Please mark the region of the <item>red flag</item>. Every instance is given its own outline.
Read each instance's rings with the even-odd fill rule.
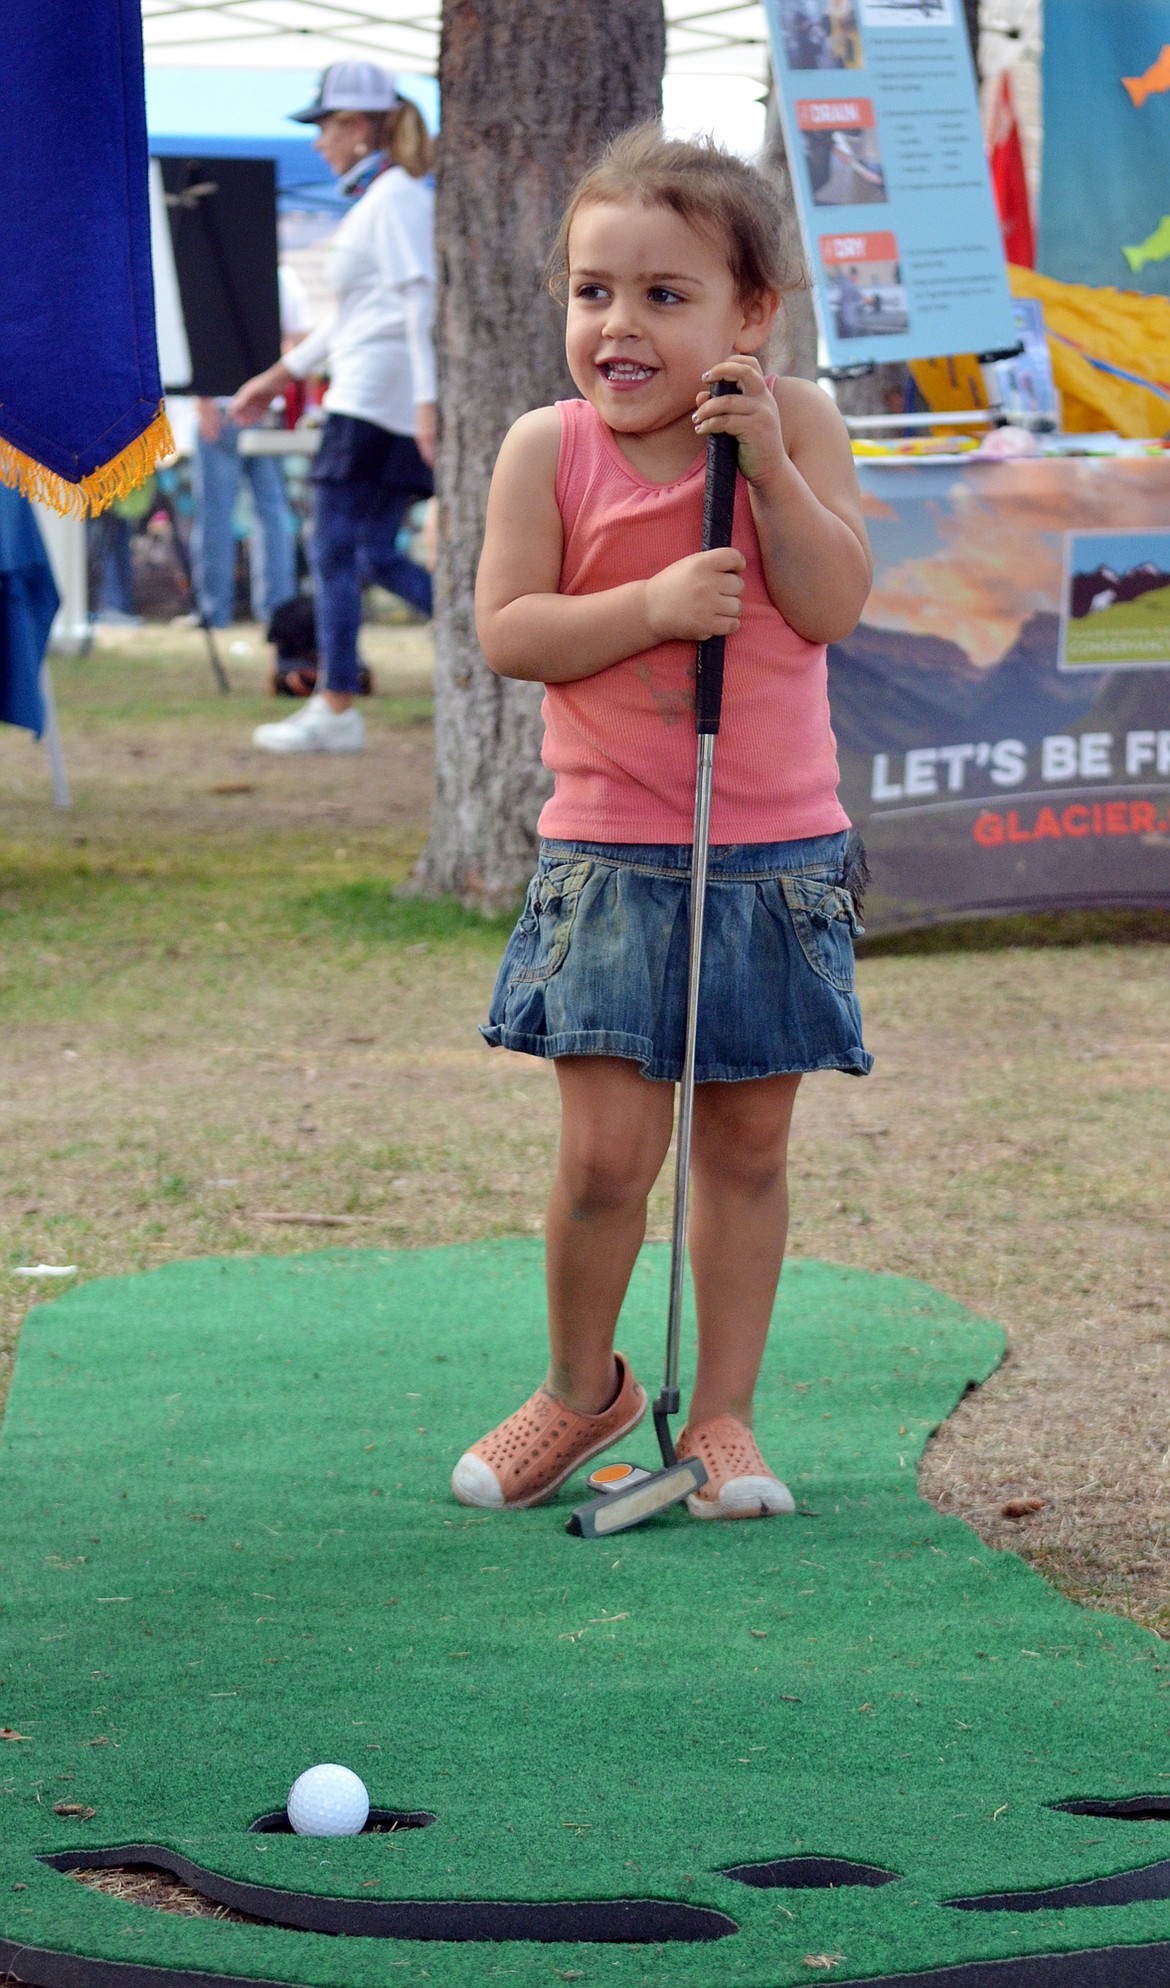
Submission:
[[[1009,263],[1028,268],[1035,265],[1035,241],[1023,154],[1008,72],[1004,70],[1001,74],[989,131],[989,159],[992,187],[1003,236],[1005,255]]]

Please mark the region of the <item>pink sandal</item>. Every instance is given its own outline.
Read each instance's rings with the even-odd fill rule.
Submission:
[[[795,1505],[790,1489],[776,1477],[764,1461],[749,1427],[732,1414],[724,1414],[684,1429],[676,1445],[678,1458],[697,1457],[707,1470],[708,1483],[685,1500],[691,1515],[699,1519],[740,1519],[794,1513]]]
[[[613,1403],[598,1415],[580,1415],[543,1386],[509,1418],[472,1446],[456,1464],[451,1480],[454,1496],[465,1505],[493,1509],[519,1509],[546,1502],[578,1467],[603,1451],[638,1425],[647,1410],[646,1391],[635,1380],[624,1356],[615,1354],[620,1389]]]

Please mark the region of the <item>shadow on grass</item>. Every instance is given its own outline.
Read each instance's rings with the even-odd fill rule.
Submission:
[[[1091,944],[1170,944],[1170,910],[1149,908],[1064,911],[968,919],[860,941],[857,948],[858,959],[991,951],[1016,948],[1068,947]]]
[[[512,929],[515,914],[487,916],[464,908],[455,899],[398,895],[383,879],[362,880],[308,892],[293,907],[294,921],[305,927],[328,924],[336,934],[379,940],[392,944],[480,942],[498,949]]]

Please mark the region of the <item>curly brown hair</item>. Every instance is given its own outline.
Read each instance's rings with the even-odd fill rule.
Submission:
[[[545,275],[552,294],[563,302],[569,274],[568,245],[572,221],[583,205],[634,199],[669,209],[724,248],[740,301],[749,302],[770,291],[778,295],[804,286],[804,270],[784,252],[785,216],[776,187],[756,168],[705,136],[686,141],[665,138],[658,123],[646,123],[616,137],[578,182],[565,209]]]

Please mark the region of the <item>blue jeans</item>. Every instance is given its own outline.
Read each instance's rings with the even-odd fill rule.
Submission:
[[[221,436],[216,442],[198,441],[195,468],[195,525],[192,540],[192,560],[199,608],[209,625],[223,628],[233,621],[236,544],[234,512],[242,475],[247,480],[255,520],[250,542],[251,604],[254,619],[266,622],[275,606],[296,593],[295,536],[281,462],[273,457],[240,457],[237,446],[239,428],[225,416]]]
[[[130,519],[122,517],[112,510],[108,510],[90,521],[89,532],[90,553],[94,564],[98,612],[112,610],[129,616],[135,613],[132,558],[133,525]]]
[[[312,555],[319,654],[324,672],[324,688],[340,694],[355,694],[358,682],[358,637],[362,615],[362,591],[366,584],[376,583],[397,595],[428,618],[432,611],[432,587],[429,573],[397,549],[397,536],[415,493],[366,481],[315,481]]]

